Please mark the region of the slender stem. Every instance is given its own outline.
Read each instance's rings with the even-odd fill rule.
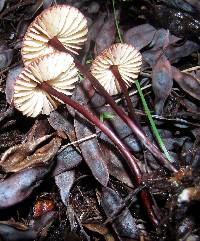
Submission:
[[[80,113],[92,123],[97,127],[105,134],[106,134],[117,147],[121,153],[124,157],[133,175],[134,175],[137,186],[140,186],[142,183],[142,175],[139,167],[137,163],[138,161],[129,151],[128,149],[117,136],[92,113],[89,110],[60,92],[59,92],[53,88],[48,84],[45,82],[40,83],[42,84],[38,84],[38,86],[49,94],[50,94],[58,98],[64,102],[65,104],[70,106],[76,110]],[[152,222],[157,226],[158,225],[158,221],[152,209],[151,204],[150,198],[149,194],[147,190],[142,190],[140,194],[144,205]]]
[[[117,80],[120,86],[121,90],[123,93],[127,104],[130,116],[132,119],[132,120],[136,122],[139,127],[140,127],[140,125],[137,119],[137,118],[134,107],[133,106],[128,92],[128,88],[127,88],[126,84],[122,78],[117,65],[112,65],[111,64],[110,69]]]
[[[56,90],[48,84],[45,82],[40,83],[42,84],[38,84],[39,87],[44,90],[49,94],[53,95],[61,100],[66,104],[70,106],[79,112],[92,123],[108,136],[115,144],[126,159],[130,168],[136,179],[137,184],[141,184],[141,173],[139,168],[137,164],[138,160],[134,157],[131,154],[128,149],[116,135],[91,112],[86,108],[68,97],[62,93]]]
[[[74,57],[74,61],[75,65],[84,76],[88,79],[89,79],[92,84],[100,93],[106,100],[107,102],[113,109],[124,122],[131,128],[133,132],[140,140],[144,145],[160,162],[163,165],[169,170],[176,173],[177,169],[173,166],[173,164],[168,161],[163,154],[148,138],[138,127],[128,116],[122,109],[118,107],[113,99],[99,82],[91,73],[91,72],[76,59]],[[70,54],[70,53],[63,45],[58,39],[57,37],[53,37],[49,42],[50,45],[56,49],[63,52]]]
[[[153,132],[156,138],[158,143],[163,151],[168,160],[172,162],[172,157],[170,156],[168,151],[165,146],[159,133],[155,123],[149,109],[144,97],[144,96],[139,83],[138,80],[135,80],[135,83],[139,94],[142,101],[144,110],[146,114],[147,115]]]

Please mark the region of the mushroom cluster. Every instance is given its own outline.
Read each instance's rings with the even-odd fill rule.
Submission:
[[[45,82],[61,92],[70,96],[78,78],[76,77],[78,68],[87,78],[89,76],[101,84],[110,95],[116,95],[128,87],[133,83],[133,79],[137,78],[142,62],[141,54],[133,46],[126,44],[115,44],[103,51],[93,62],[91,69],[93,76],[84,69],[79,62],[71,57],[71,54],[76,54],[86,40],[88,31],[87,25],[87,21],[83,14],[76,8],[66,5],[55,5],[43,11],[30,25],[24,37],[21,51],[23,60],[25,67],[21,74],[17,79],[14,89],[14,104],[16,108],[23,112],[23,114],[34,117],[41,113],[44,114],[49,114],[52,110],[58,106],[59,99],[55,97],[51,97],[40,83]],[[45,105],[41,108],[42,103]],[[74,60],[74,66],[72,63]]]
[[[30,25],[24,37],[21,51],[23,60],[25,67],[19,76],[17,77],[14,89],[14,106],[25,115],[35,117],[40,114],[49,114],[52,110],[56,108],[61,101],[58,99],[49,95],[46,91],[41,88],[40,84],[44,82],[51,86],[60,92],[67,95],[71,95],[76,83],[78,80],[77,69],[74,64],[74,58],[69,54],[60,52],[54,48],[49,44],[49,41],[56,36],[63,45],[69,52],[77,54],[77,50],[81,48],[81,46],[86,41],[88,29],[87,26],[87,21],[83,14],[76,8],[66,5],[56,5],[43,11]]]

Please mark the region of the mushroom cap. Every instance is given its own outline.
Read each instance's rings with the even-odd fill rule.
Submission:
[[[23,40],[21,53],[25,65],[29,64],[33,60],[41,56],[54,52],[54,48],[48,45],[48,41],[56,36],[61,43],[71,52],[77,54],[77,50],[81,48],[81,47],[87,39],[88,28],[87,27],[87,21],[83,14],[76,8],[66,5],[55,5],[45,10],[39,15],[36,18],[29,26]]]
[[[38,83],[46,82],[47,83],[60,92],[64,93],[66,95],[71,95],[77,81],[78,81],[77,69],[75,67],[72,56],[68,54],[59,52],[57,52],[41,57],[34,61],[24,68],[17,78],[15,83],[14,90],[14,103],[15,107],[25,115],[35,117],[40,114],[48,114],[57,107],[60,101],[54,97],[50,95],[38,86]]]
[[[120,74],[122,78],[125,82],[128,87],[133,83],[133,79],[137,79],[142,63],[142,56],[138,50],[131,45],[118,43],[113,45],[105,50],[99,55],[95,59],[92,64],[91,69],[92,74],[93,74],[110,95],[115,95],[121,92],[121,89],[119,85],[117,80],[110,69],[110,66],[117,65]]]

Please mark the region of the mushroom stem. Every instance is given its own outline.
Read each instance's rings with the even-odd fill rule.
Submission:
[[[75,65],[84,76],[88,79],[89,79],[92,84],[100,93],[106,100],[107,102],[113,109],[124,122],[131,128],[133,132],[139,139],[146,148],[159,160],[162,165],[170,171],[175,173],[179,171],[174,167],[172,163],[167,160],[163,154],[148,138],[143,131],[140,130],[135,122],[132,121],[129,117],[122,109],[118,107],[113,99],[99,82],[84,65],[82,65],[75,57],[74,60]],[[71,54],[58,39],[57,37],[53,37],[50,41],[49,39],[49,44],[56,49],[60,51],[65,52],[69,54]]]
[[[62,93],[58,91],[45,82],[41,83],[37,86],[53,96],[58,98],[64,102],[65,104],[70,106],[76,110],[80,113],[88,120],[97,127],[105,134],[110,138],[112,142],[116,145],[121,153],[125,159],[133,175],[134,175],[137,186],[143,185],[142,184],[142,175],[139,167],[137,163],[138,159],[133,156],[129,151],[128,149],[118,137],[105,125],[91,112],[81,105],[75,101],[71,99]],[[152,207],[149,193],[147,189],[143,189],[140,194],[144,205],[151,220],[156,227],[158,225],[158,221],[152,209]]]
[[[137,119],[137,118],[134,107],[133,106],[128,92],[128,88],[127,88],[126,84],[122,78],[117,65],[111,65],[110,68],[111,71],[117,80],[120,86],[121,90],[123,93],[127,104],[130,116],[134,122],[136,122],[139,127],[140,127],[140,125]]]

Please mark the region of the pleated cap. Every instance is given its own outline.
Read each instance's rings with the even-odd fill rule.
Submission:
[[[77,70],[74,64],[72,56],[68,54],[59,52],[57,52],[41,57],[34,61],[24,68],[17,78],[14,88],[14,106],[26,116],[35,117],[42,113],[47,115],[53,110],[60,104],[59,100],[50,95],[37,85],[45,81],[47,83],[60,92],[64,93],[66,95],[71,95],[74,88],[75,88],[75,84],[78,80]]]
[[[142,56],[138,50],[131,45],[118,43],[113,45],[105,50],[99,55],[95,59],[92,64],[91,69],[92,74],[93,74],[110,95],[115,95],[121,92],[121,90],[117,80],[111,71],[109,66],[117,65],[120,74],[122,78],[125,82],[128,87],[133,83],[133,80],[137,78],[142,64]]]
[[[56,36],[61,43],[71,52],[77,54],[77,50],[81,49],[81,47],[87,39],[88,28],[87,27],[87,21],[83,14],[76,8],[68,5],[55,5],[45,10],[39,15],[35,19],[28,28],[23,40],[22,49],[21,51],[23,60],[25,65],[29,64],[30,62],[39,57],[56,51],[47,42]]]

